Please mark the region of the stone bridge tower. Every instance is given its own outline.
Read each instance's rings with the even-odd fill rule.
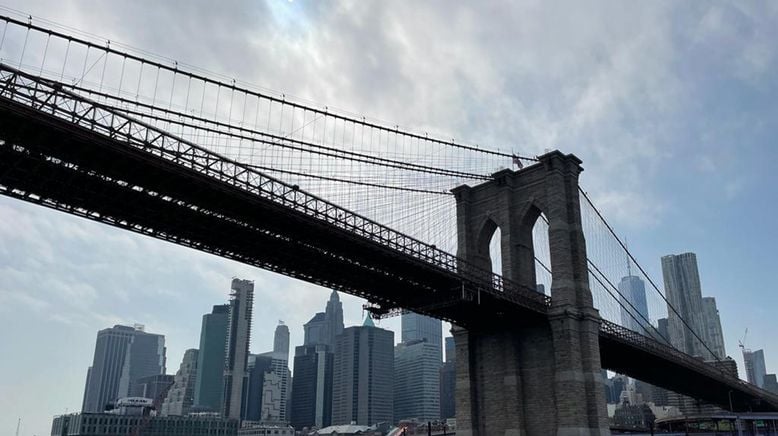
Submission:
[[[461,436],[587,435],[610,435],[606,409],[599,351],[599,313],[594,307],[588,279],[586,249],[580,214],[578,177],[582,169],[578,157],[556,151],[541,155],[539,163],[518,171],[504,170],[495,174],[495,179],[474,187],[461,186],[454,189],[457,205],[458,256],[490,271],[489,243],[497,227],[501,230],[502,273],[505,278],[534,289],[536,284],[532,230],[541,213],[548,219],[553,302],[547,320],[536,326],[517,322],[515,328],[453,329],[456,345],[457,378],[456,385],[457,434]]]

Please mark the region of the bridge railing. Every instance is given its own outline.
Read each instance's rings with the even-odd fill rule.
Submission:
[[[475,266],[451,254],[364,217],[260,172],[245,165],[220,155],[125,114],[121,110],[98,103],[67,90],[63,84],[36,76],[0,63],[0,97],[50,115],[176,164],[270,201],[350,232],[446,272],[466,286],[468,291],[485,292],[533,310],[543,312],[551,305],[550,297],[505,279],[498,275]]]
[[[605,320],[601,320],[600,330],[612,339],[638,346],[643,349],[668,360],[673,360],[686,366],[693,368],[698,372],[705,374],[733,386],[738,385],[741,389],[749,391],[760,397],[769,398],[778,406],[778,396],[744,381],[722,369],[716,366],[691,356],[672,347],[664,344],[654,339],[612,322]]]

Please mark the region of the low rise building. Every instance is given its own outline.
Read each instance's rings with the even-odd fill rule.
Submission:
[[[262,423],[248,421],[244,421],[241,428],[238,431],[238,436],[295,436],[296,433],[294,428],[290,426],[282,426],[270,425]]]
[[[133,414],[107,413],[76,413],[54,417],[52,427],[51,436],[159,436],[184,435],[237,436],[238,432],[238,421],[218,417],[200,416],[156,416],[147,413]]]

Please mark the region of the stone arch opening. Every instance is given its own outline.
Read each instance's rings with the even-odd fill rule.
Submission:
[[[502,253],[502,233],[499,227],[497,227],[494,232],[489,243],[489,254],[491,267],[491,271],[495,274],[502,275],[503,273],[502,264],[503,266]]]
[[[478,254],[480,259],[481,267],[496,274],[503,275],[503,254],[502,243],[503,233],[496,221],[491,218],[487,218],[484,222],[479,233],[478,240]]]
[[[542,211],[537,217],[532,228],[532,235],[534,256],[535,276],[536,290],[547,295],[551,295],[552,278],[551,265],[551,253],[550,249],[548,220]]]

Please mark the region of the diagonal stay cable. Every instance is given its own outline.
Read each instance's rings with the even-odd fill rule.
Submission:
[[[705,341],[701,339],[697,333],[680,314],[677,310],[661,292],[658,287],[651,278],[637,261],[625,245],[616,234],[614,230],[601,213],[595,206],[584,190],[579,187],[579,191],[583,196],[609,231],[609,232],[627,254],[632,261],[646,278],[660,297],[665,301],[667,305],[678,317],[686,327],[703,346],[717,361],[721,361],[721,358],[709,348]]]
[[[662,338],[670,345],[669,339],[662,335],[660,331],[630,302],[612,282],[597,266],[592,260],[587,257],[587,263],[591,266],[587,268],[595,279],[614,299],[639,325],[643,324],[640,320],[636,319],[629,309],[628,310],[620,300],[623,299],[635,313],[639,314],[645,323],[649,326]],[[535,256],[536,262],[550,274],[553,275],[551,271],[539,258]],[[604,279],[617,294],[622,298],[620,299],[615,296],[602,281],[598,276],[598,275]],[[548,221],[546,217],[540,214],[541,220],[542,218],[548,226]],[[598,274],[597,274],[590,268],[594,268]]]

